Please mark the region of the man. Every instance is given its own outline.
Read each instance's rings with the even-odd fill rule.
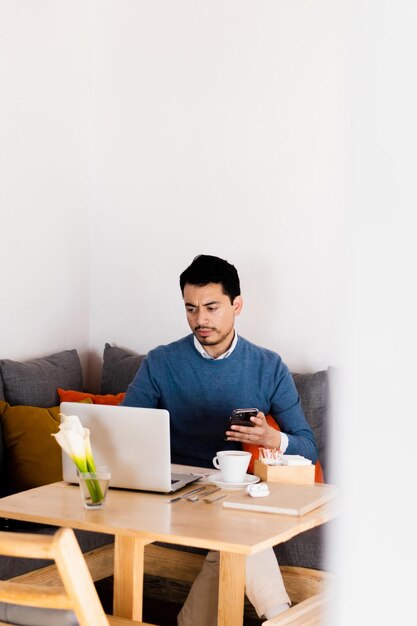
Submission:
[[[212,460],[219,449],[241,449],[244,442],[305,456],[315,462],[317,458],[317,448],[312,431],[305,418],[291,374],[277,353],[257,346],[236,334],[234,327],[235,319],[241,312],[243,304],[238,274],[234,266],[217,257],[200,254],[180,276],[180,285],[184,300],[187,318],[192,334],[168,345],[150,351],[129,387],[124,401],[124,405],[165,408],[169,411],[171,423],[171,458],[173,463],[206,467],[212,467]],[[285,590],[273,550],[269,549],[247,558],[246,575],[246,593],[260,616],[264,615],[268,619],[288,608],[290,601]],[[218,552],[209,552],[202,570],[194,583],[186,602],[178,617],[179,626],[216,626],[217,620],[218,576],[219,563]],[[256,417],[252,417],[253,426],[233,426],[225,432],[232,409],[244,407],[257,407],[259,411]],[[280,427],[280,432],[268,425],[264,415],[271,414]]]

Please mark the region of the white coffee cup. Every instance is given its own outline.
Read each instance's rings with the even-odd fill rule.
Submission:
[[[251,456],[250,452],[235,450],[226,450],[222,451],[218,451],[216,455],[213,459],[214,466],[221,471],[221,477],[224,482],[237,483],[241,483],[244,481]]]

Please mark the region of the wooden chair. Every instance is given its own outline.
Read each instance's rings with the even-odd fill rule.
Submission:
[[[53,535],[39,535],[22,533],[0,532],[0,554],[15,557],[28,557],[38,559],[48,559],[54,561],[62,584],[58,585],[33,584],[16,579],[12,580],[0,581],[0,601],[11,604],[27,606],[43,609],[61,609],[70,610],[74,612],[81,626],[153,626],[142,622],[134,621],[124,618],[105,615],[88,568],[73,531],[68,528],[61,528]],[[0,626],[6,624],[0,621]]]

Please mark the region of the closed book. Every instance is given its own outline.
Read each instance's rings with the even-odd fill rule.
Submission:
[[[301,485],[274,483],[268,483],[270,494],[267,496],[254,498],[245,490],[227,497],[223,504],[223,508],[229,508],[263,512],[267,513],[282,514],[296,516],[302,516],[318,507],[335,498],[337,494],[337,488],[333,485],[318,484],[308,485]]]

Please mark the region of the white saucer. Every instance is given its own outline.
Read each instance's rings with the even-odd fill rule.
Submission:
[[[249,485],[257,483],[260,481],[260,478],[257,476],[246,474],[243,482],[239,483],[225,482],[221,480],[221,474],[217,473],[218,474],[213,474],[206,477],[207,481],[216,485],[224,489],[240,489]]]

